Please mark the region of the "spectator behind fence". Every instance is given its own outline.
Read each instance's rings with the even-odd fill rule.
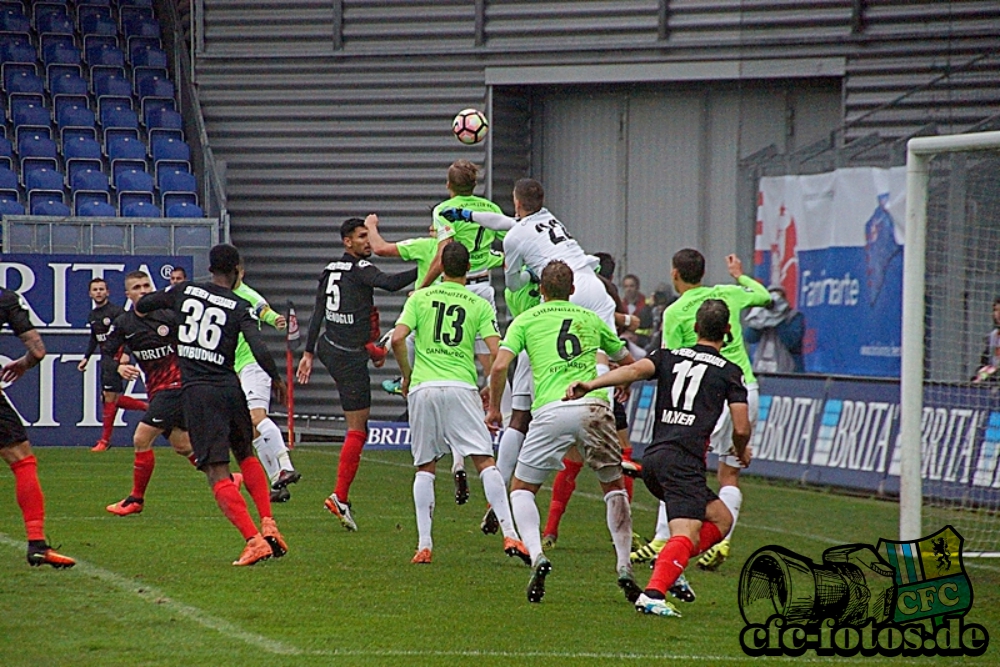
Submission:
[[[746,318],[744,337],[747,344],[757,344],[752,356],[752,367],[754,372],[769,373],[799,373],[805,371],[803,355],[803,342],[805,331],[805,319],[803,314],[791,307],[781,286],[771,286],[769,290],[772,300],[770,307],[753,307]]]
[[[986,346],[980,358],[980,366],[972,380],[974,382],[1000,382],[1000,373],[997,372],[1000,367],[1000,296],[993,301],[992,314],[994,329],[987,335]]]
[[[662,332],[662,326],[663,312],[669,305],[675,301],[677,297],[673,293],[672,288],[665,283],[659,283],[656,288],[652,296],[647,299],[647,304],[652,324],[652,328],[649,337],[649,341],[645,348],[648,353],[661,348]]]
[[[646,297],[639,291],[640,285],[639,278],[633,274],[628,274],[623,278],[622,287],[622,302],[625,308],[625,312],[631,317],[638,319],[638,328],[634,331],[623,332],[622,337],[639,348],[645,348],[648,344],[653,328],[653,320],[650,307],[646,304]]]

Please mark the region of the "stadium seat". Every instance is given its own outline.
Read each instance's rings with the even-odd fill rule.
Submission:
[[[39,168],[28,172],[25,176],[25,190],[30,209],[33,203],[39,200],[57,198],[62,202],[63,194],[63,176],[58,172],[48,168]]]
[[[109,184],[107,175],[98,170],[88,169],[84,169],[74,173],[73,177],[70,184],[74,204],[78,199],[79,195],[83,193],[93,194],[98,193],[102,195],[101,199],[105,201],[110,201],[109,190]]]
[[[141,50],[151,48],[162,48],[159,38],[149,37],[134,36],[127,39],[127,52],[130,62],[134,61],[135,57]]]
[[[205,217],[203,210],[198,205],[185,202],[180,202],[172,205],[167,211],[166,217],[171,218],[201,218]]]
[[[121,209],[123,217],[163,217],[159,208],[152,204],[144,201],[137,201],[128,204]]]
[[[142,91],[146,89],[154,89],[158,84],[150,80],[157,79],[168,82],[168,74],[166,68],[133,66],[133,85],[135,94],[141,98],[143,96]],[[172,93],[169,95],[158,95],[161,97],[168,97],[173,100]],[[150,84],[144,82],[150,81]]]
[[[161,31],[159,22],[151,16],[151,10],[146,8],[128,7],[120,8],[122,34],[123,33],[128,40],[134,37],[153,38],[159,39],[161,36]]]
[[[183,118],[180,113],[168,108],[155,108],[147,111],[145,118],[145,123],[150,141],[151,143],[156,136],[173,137],[183,140],[184,136],[183,131]]]
[[[86,61],[91,67],[98,66],[111,66],[125,68],[125,57],[123,52],[115,45],[103,41],[101,42],[92,42],[88,44],[85,53]]]
[[[49,110],[33,103],[17,106],[12,112],[12,118],[16,140],[26,133],[46,136],[51,138],[51,118]]]
[[[0,163],[5,163],[9,169],[13,169],[14,164],[13,157],[13,146],[8,138],[0,136]]]
[[[66,163],[67,179],[69,183],[73,182],[76,172],[89,169],[99,171],[103,168],[101,145],[93,137],[79,136],[63,143],[63,155]]]
[[[182,166],[190,173],[190,148],[187,143],[172,137],[155,137],[151,144],[151,151],[154,167],[154,173],[158,173],[160,166]]]
[[[95,117],[93,111],[83,106],[64,104],[57,108],[57,124],[64,149],[64,156],[66,152],[66,145],[78,137],[89,137],[96,140]]]
[[[144,117],[148,104],[155,102],[169,102],[172,109],[175,97],[175,88],[172,82],[160,76],[153,76],[139,81],[136,92],[140,102],[140,110]]]
[[[133,229],[133,253],[139,255],[172,254],[172,248],[170,238],[170,228],[159,225],[136,225]]]
[[[108,105],[115,104],[132,108],[133,104],[131,84],[125,76],[124,71],[119,68],[93,68],[92,73],[92,89],[97,100],[99,109]]]
[[[26,33],[0,33],[0,62],[4,63],[9,62],[34,62],[37,58],[37,54],[32,45],[30,35]]]
[[[136,169],[142,171],[146,171],[146,147],[141,141],[133,137],[125,136],[111,136],[106,145],[106,151],[111,167],[112,174],[115,178],[121,169]]]
[[[25,209],[23,205],[19,203],[16,199],[10,198],[8,196],[0,195],[0,215],[25,215]]]
[[[168,57],[165,51],[149,44],[140,44],[136,51],[132,56],[131,63],[133,67],[153,67],[166,69],[168,66]]]
[[[92,232],[92,247],[94,254],[127,254],[127,230],[125,226],[115,225],[94,225],[91,230]]]
[[[194,176],[188,172],[176,169],[167,169],[157,173],[157,181],[163,208],[169,211],[172,204],[183,202],[197,204],[197,182]]]
[[[115,173],[115,187],[118,194],[118,204],[120,210],[124,210],[129,204],[140,201],[144,201],[152,204],[154,200],[154,184],[151,176],[145,172],[134,169],[128,169]]]
[[[61,95],[69,95],[86,97],[89,91],[86,80],[79,75],[67,72],[48,77],[48,86],[54,100]]]
[[[5,7],[0,14],[0,31],[18,33],[28,34],[31,29],[30,21],[27,16],[13,8]]]
[[[61,199],[52,197],[48,198],[41,198],[31,201],[29,207],[30,215],[38,215],[64,217],[69,217],[71,214],[70,208],[63,203]]]
[[[117,211],[115,207],[104,201],[88,198],[90,195],[82,195],[77,201],[75,208],[77,216],[106,217],[117,217]]]
[[[106,147],[113,137],[125,136],[138,139],[139,133],[138,115],[133,111],[122,105],[115,104],[110,106],[101,105],[101,123]]]
[[[27,93],[40,95],[44,95],[44,81],[36,74],[20,69],[22,70],[15,70],[11,76],[4,78],[5,90],[8,94],[15,93]]]
[[[41,135],[29,134],[18,137],[17,142],[19,155],[21,160],[22,178],[26,172],[37,166],[49,167],[56,170],[58,163],[58,152],[55,143],[49,138]]]
[[[7,198],[18,199],[19,191],[19,184],[17,174],[12,170],[6,167],[0,167],[0,195]]]
[[[59,10],[44,12],[39,15],[38,11],[42,6],[51,3],[36,3],[34,7],[36,11],[36,28],[39,35],[43,36],[49,34],[74,35],[75,28],[65,11],[65,5]]]

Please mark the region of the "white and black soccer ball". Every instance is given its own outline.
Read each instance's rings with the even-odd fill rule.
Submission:
[[[452,130],[457,139],[464,144],[469,145],[479,144],[486,136],[488,132],[489,124],[484,114],[473,108],[467,108],[458,113],[453,120]]]

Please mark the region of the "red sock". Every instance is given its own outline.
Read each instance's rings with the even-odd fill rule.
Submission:
[[[148,403],[135,398],[123,395],[120,395],[117,401],[117,407],[127,410],[142,411],[148,410]]]
[[[141,452],[136,452],[135,455],[133,477],[133,488],[130,495],[135,498],[144,498],[144,494],[154,470],[155,464],[155,458],[153,450],[148,450]]]
[[[111,437],[118,406],[114,403],[104,403],[103,407],[102,424],[103,425],[101,439],[109,443]]]
[[[627,475],[623,475],[623,480],[630,504],[633,498],[634,479]],[[624,461],[631,461],[632,447],[623,448],[622,457]]]
[[[37,460],[33,454],[9,465],[15,477],[15,489],[17,501],[21,509],[28,540],[44,540],[44,520],[45,516],[44,507],[44,498],[37,475]]]
[[[576,487],[575,480],[582,468],[582,463],[575,462],[564,459],[562,464],[566,467],[557,473],[552,488],[552,498],[543,535],[558,535],[558,527],[570,498]]]
[[[192,453],[186,457],[191,463],[193,466],[197,467],[197,458],[196,454]]]
[[[340,502],[347,502],[349,490],[358,470],[362,451],[366,440],[366,432],[348,429],[341,452],[338,468],[337,482],[335,492]]]
[[[212,490],[218,505],[226,517],[240,532],[243,537],[247,540],[256,535],[258,531],[249,513],[244,499],[231,479],[225,478],[214,485]]]
[[[677,535],[670,538],[656,559],[653,573],[646,588],[657,591],[665,596],[668,590],[676,581],[693,555],[694,550],[692,542],[687,536]]]
[[[270,486],[265,473],[258,459],[254,456],[250,456],[238,463],[244,478],[244,482],[261,518],[272,517],[270,498]]]
[[[719,529],[714,523],[706,521],[702,526],[699,537],[699,541],[698,554],[703,553],[722,540],[723,537]]]

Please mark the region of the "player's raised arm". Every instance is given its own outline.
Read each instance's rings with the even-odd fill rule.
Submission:
[[[509,231],[516,224],[516,220],[505,215],[486,211],[473,211],[469,209],[453,208],[448,208],[438,212],[441,216],[450,222],[463,221],[468,222],[472,222],[488,229],[495,231]]]
[[[367,266],[360,268],[359,276],[362,282],[373,287],[377,287],[386,291],[394,292],[404,288],[414,282],[416,278],[417,270],[415,267],[402,272],[391,274],[383,272],[373,265],[369,264]]]
[[[401,257],[396,243],[386,241],[381,235],[378,228],[378,216],[375,214],[371,214],[365,217],[365,226],[368,230],[372,251],[375,255],[382,257]]]
[[[164,289],[144,295],[134,306],[137,313],[142,314],[147,314],[156,310],[174,308],[177,294],[182,293],[182,286],[187,283],[181,283],[176,286],[170,286]]]

